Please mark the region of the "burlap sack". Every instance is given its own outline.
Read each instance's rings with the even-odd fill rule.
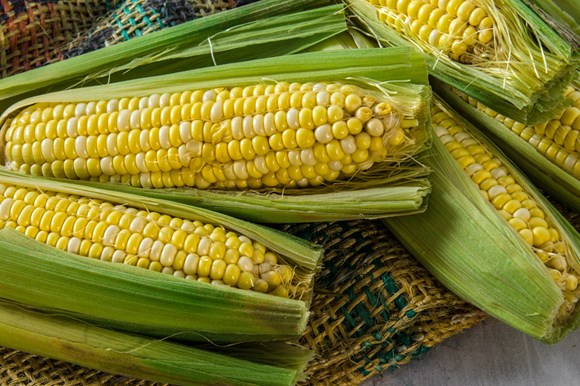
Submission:
[[[323,245],[326,253],[323,267],[317,279],[310,323],[301,343],[318,353],[309,367],[310,384],[325,384],[340,385],[357,384],[370,377],[418,358],[439,342],[479,322],[485,315],[442,288],[389,234],[380,222],[354,221],[337,223],[286,225],[283,230]],[[43,1],[0,0],[0,78],[56,61],[139,36],[204,15],[254,1],[204,0],[109,0]],[[131,379],[0,347],[0,385],[161,385],[153,382]],[[559,207],[576,228],[580,230],[580,216]]]
[[[147,34],[160,29],[257,1],[258,0],[60,0],[0,0],[0,78],[23,72],[49,63],[58,61]]]
[[[355,385],[374,375],[405,364],[415,358],[419,358],[433,346],[445,339],[483,320],[484,314],[474,307],[466,303],[444,288],[395,240],[381,222],[362,221],[290,225],[284,227],[285,231],[325,246],[325,256],[322,270],[317,278],[310,322],[301,342],[318,354],[308,368],[309,384],[344,385]]]
[[[37,1],[21,0],[0,0],[0,78],[26,71],[43,65],[50,61],[60,60],[64,57],[63,52],[67,45],[71,41],[80,33],[87,31],[93,24],[95,20],[114,8],[121,0],[41,0]]]

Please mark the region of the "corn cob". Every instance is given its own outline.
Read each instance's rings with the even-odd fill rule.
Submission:
[[[577,87],[569,86],[565,92],[565,96],[574,103],[560,112],[554,119],[528,126],[522,123],[501,115],[472,98],[462,94],[461,97],[479,110],[502,123],[512,131],[530,144],[548,159],[573,176],[580,180],[580,91]]]
[[[437,138],[427,163],[434,169],[433,180],[434,188],[430,198],[430,207],[425,213],[414,217],[385,220],[396,235],[434,276],[459,295],[493,316],[538,339],[550,342],[558,341],[570,330],[578,326],[580,319],[579,297],[580,255],[579,235],[571,226],[492,144],[442,102],[437,99],[432,107],[432,120]],[[441,228],[440,219],[446,217],[446,226]]]
[[[472,122],[478,125],[507,156],[532,179],[536,186],[557,199],[572,210],[580,211],[580,140],[579,136],[580,122],[579,116],[580,96],[577,83],[567,88],[565,94],[570,106],[563,109],[551,118],[543,122],[530,125],[508,118],[489,107],[457,90],[441,84],[435,81],[433,84],[439,94],[461,114],[469,116]]]
[[[316,186],[350,176],[383,160],[398,161],[411,140],[407,133],[418,125],[418,120],[402,114],[386,101],[378,101],[368,92],[353,85],[332,83],[280,83],[275,84],[188,91],[177,93],[69,104],[34,105],[22,111],[6,129],[6,160],[12,169],[39,176],[125,183],[135,186],[161,188],[186,187],[229,189],[233,188],[292,187]]]
[[[394,48],[387,50],[366,49],[360,53],[349,50],[308,53],[250,61],[81,89],[68,90],[33,97],[15,104],[0,117],[2,144],[0,153],[11,168],[32,174],[76,179],[78,185],[110,187],[121,191],[201,206],[253,221],[302,222],[383,216],[424,210],[424,196],[429,192],[428,169],[415,161],[414,155],[428,147],[430,134],[427,130],[430,90],[422,56],[408,48]]]
[[[278,263],[278,256],[270,251],[262,244],[219,226],[180,218],[79,196],[63,194],[14,185],[0,184],[0,229],[6,227],[13,228],[29,237],[62,250],[100,260],[126,264],[183,278],[208,283],[225,285],[288,297],[289,286],[295,274],[290,266]]]
[[[563,90],[573,79],[575,71],[578,67],[578,45],[567,40],[552,29],[521,0],[343,0],[347,5],[347,10],[354,14],[361,27],[367,30],[383,44],[390,46],[408,45],[417,48],[425,54],[430,73],[436,78],[487,104],[503,115],[530,124],[547,119],[553,111],[564,106]]]
[[[574,261],[573,253],[547,212],[516,179],[507,166],[479,141],[467,132],[464,127],[445,111],[435,107],[433,111],[433,120],[436,135],[464,171],[479,188],[482,195],[498,212],[533,250],[536,256],[545,264],[554,280],[564,293],[565,301],[560,311],[563,317],[567,317],[575,307],[580,297],[579,279],[580,272],[568,263]]]
[[[305,327],[313,277],[321,255],[316,248],[279,232],[231,218],[221,214],[173,202],[43,179],[0,170],[0,266],[0,290],[3,298],[45,309],[55,309],[79,319],[120,330],[165,337],[177,334],[181,340],[205,340],[228,342],[278,340],[299,336]],[[44,281],[41,289],[29,282],[39,277]],[[223,319],[222,310],[227,310],[230,317]]]

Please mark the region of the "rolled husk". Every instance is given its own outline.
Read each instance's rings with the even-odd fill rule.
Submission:
[[[345,16],[340,5],[332,5],[330,0],[262,0],[255,3],[196,19],[160,30],[139,38],[118,43],[62,61],[57,62],[0,80],[0,111],[4,111],[12,104],[24,98],[49,92],[91,85],[106,84],[123,80],[170,73],[221,64],[294,53],[346,30]]]
[[[179,385],[293,385],[304,378],[303,371],[311,357],[311,353],[294,345],[289,344],[274,346],[268,352],[279,364],[275,366],[252,361],[252,356],[248,352],[244,360],[220,353],[214,353],[209,349],[175,343],[168,340],[127,334],[107,329],[69,317],[50,312],[42,312],[17,303],[0,300],[0,345],[59,360],[42,359],[44,367],[36,369],[35,365],[39,363],[34,355],[11,352],[4,348],[0,348],[0,379],[3,384],[23,383],[27,384],[54,383],[57,376],[61,382],[80,382],[85,385],[91,382],[122,384],[132,377]],[[60,361],[65,361],[119,375],[116,376],[100,375],[95,371],[83,370]],[[80,369],[71,372],[72,368]]]
[[[572,0],[560,0],[556,1],[540,0],[524,0],[527,5],[531,8],[549,25],[556,30],[572,44],[577,49],[580,44],[580,11],[577,4]]]

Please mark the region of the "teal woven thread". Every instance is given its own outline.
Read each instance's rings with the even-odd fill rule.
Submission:
[[[125,41],[131,40],[131,38],[143,36],[143,31],[137,27],[141,20],[145,23],[149,30],[151,28],[156,24],[161,28],[165,27],[161,16],[154,7],[149,7],[148,10],[143,8],[141,0],[131,0],[131,4],[125,3],[121,10],[128,18],[125,22],[116,14],[114,18],[116,24],[119,28],[122,36]],[[127,21],[133,28],[131,34],[125,29]],[[156,23],[151,21],[150,16],[158,16],[155,18]],[[135,18],[135,9],[139,15]]]
[[[375,356],[376,357],[369,357],[364,350],[369,350],[374,346],[369,341],[367,345],[363,345],[363,350],[359,354],[364,359],[366,364],[374,363],[377,358],[379,363],[373,366],[374,371],[381,372],[398,367],[397,363],[403,360],[405,356],[399,354],[395,351],[397,347],[409,346],[415,343],[411,335],[403,333],[397,333],[390,339],[385,340],[381,345],[381,348]],[[408,355],[415,359],[429,351],[429,347],[421,345]],[[363,365],[358,368],[358,370],[362,375],[369,375],[370,371],[366,370]],[[395,346],[391,349],[386,349],[393,344],[393,340],[396,342]]]
[[[147,15],[144,13],[146,13],[141,4],[138,4],[136,7],[139,12],[144,15],[143,18],[144,21],[148,27],[151,27],[153,23],[151,21]],[[164,27],[161,17],[158,17],[157,19],[157,23],[160,27]],[[156,14],[158,13],[156,11],[152,9],[152,12]]]
[[[367,262],[373,265],[376,269],[364,275],[370,280],[371,285],[365,285],[355,293],[353,286],[349,287],[345,294],[350,302],[339,309],[344,318],[342,323],[347,331],[353,331],[352,335],[356,337],[371,336],[376,341],[366,341],[362,343],[361,350],[358,355],[364,364],[357,369],[364,375],[369,375],[369,371],[365,369],[366,365],[373,364],[376,371],[383,371],[405,358],[396,352],[396,348],[410,346],[414,342],[411,335],[391,328],[387,331],[391,337],[384,337],[380,332],[371,330],[378,324],[385,323],[397,316],[388,311],[393,306],[400,311],[404,311],[408,304],[404,294],[397,296],[390,305],[387,297],[392,297],[401,290],[390,273],[386,272],[375,278],[372,272],[387,266],[380,258]],[[325,261],[325,274],[319,280],[324,288],[335,283],[338,276],[345,280],[344,272],[358,273],[357,262],[345,258],[339,259],[341,253],[337,252],[337,259],[329,259]],[[362,233],[354,233],[347,236],[355,240],[354,244],[365,254],[370,256],[374,251],[374,247]],[[296,235],[324,245],[324,238],[332,239],[334,235],[321,232],[317,233],[310,230],[309,234],[303,232]],[[349,305],[356,300],[360,293],[364,293],[367,301],[357,303],[349,313]],[[404,316],[410,320],[418,315],[413,309],[405,310]],[[421,345],[409,355],[416,357],[426,351],[425,347]],[[373,316],[369,308],[375,310],[379,307],[381,308],[377,318]],[[376,291],[377,281],[381,282],[384,291]],[[347,224],[335,224],[339,228],[344,225],[343,231],[349,228]],[[353,274],[349,279],[358,282],[357,275]],[[326,254],[330,253],[327,247]],[[381,347],[377,350],[377,345]]]
[[[348,306],[346,305],[341,308],[344,318],[344,324],[350,331],[357,326],[357,320],[362,320],[366,329],[360,328],[355,332],[355,336],[362,336],[366,334],[368,329],[372,329],[375,324],[381,321],[376,321],[372,318],[370,313],[363,303],[358,303],[355,307],[352,312],[348,312]],[[382,309],[380,313],[383,322],[387,322],[390,318],[387,299],[382,296],[373,293],[369,287],[366,286],[361,289],[365,294],[369,302],[373,308],[380,306]],[[390,275],[387,273],[380,275],[386,289],[390,295],[395,294],[399,289]],[[404,296],[400,295],[395,300],[394,304],[401,310],[407,305]],[[352,286],[347,293],[351,302],[356,299],[356,295]],[[413,317],[417,314],[413,311],[408,317]],[[370,279],[374,280],[371,273]]]

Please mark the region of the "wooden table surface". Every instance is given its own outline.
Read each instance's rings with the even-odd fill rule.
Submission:
[[[362,385],[366,386],[580,386],[580,329],[571,332],[564,340],[554,345],[548,345],[537,341],[493,319],[489,319],[477,326],[445,341],[431,350],[422,358],[391,372],[373,378]]]

